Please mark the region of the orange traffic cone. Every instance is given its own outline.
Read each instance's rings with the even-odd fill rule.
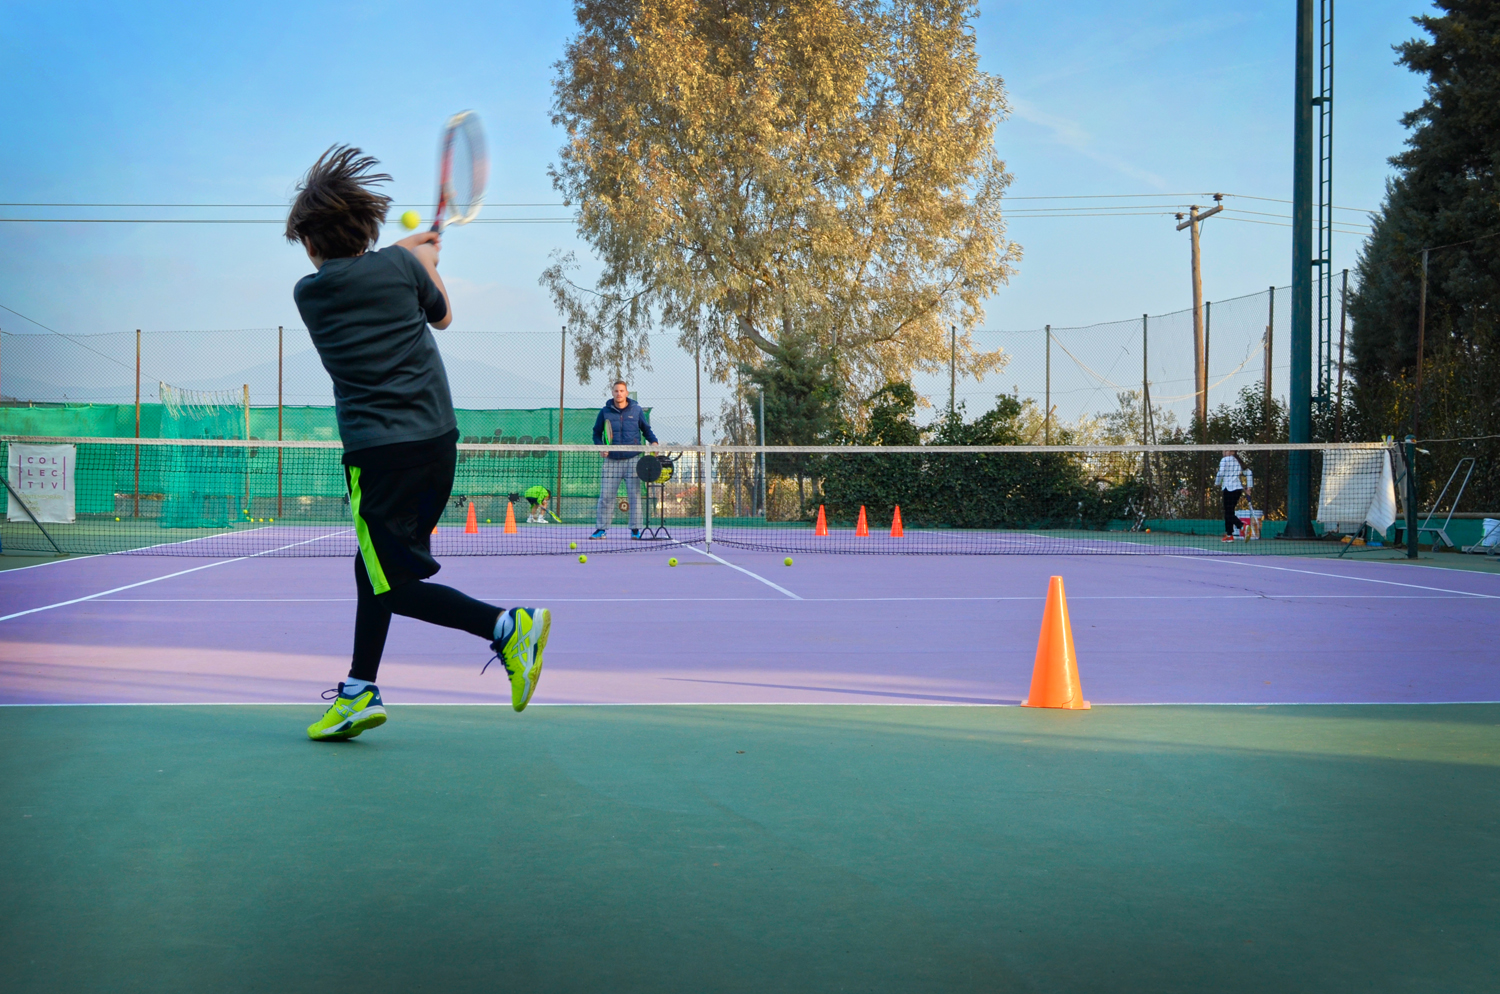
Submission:
[[[513,502],[508,501],[506,515],[503,532],[505,534],[517,534],[518,532],[514,511],[514,507]]]
[[[1050,580],[1029,694],[1021,706],[1072,709],[1090,709],[1090,702],[1083,700],[1074,643],[1068,614],[1062,576],[1053,576]]]
[[[899,505],[896,504],[891,529],[891,537],[904,537],[902,521]]]
[[[439,531],[438,532],[438,527],[435,523],[432,533],[433,536],[438,535]]]
[[[861,504],[855,531],[856,536],[867,537],[869,534],[865,507]]]
[[[828,530],[826,521],[824,505],[820,505],[818,511],[815,527],[815,536],[828,536]]]
[[[467,519],[465,530],[465,534],[478,534],[477,520],[475,506],[473,502],[469,500]]]

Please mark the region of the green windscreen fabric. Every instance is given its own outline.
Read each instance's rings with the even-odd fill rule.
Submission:
[[[472,443],[589,444],[597,408],[563,409],[563,437],[558,438],[559,410],[548,409],[459,409],[456,413],[462,441]],[[0,407],[0,435],[38,437],[136,438],[136,409],[134,404],[56,404],[50,405]],[[246,415],[244,407],[227,407],[211,412],[173,414],[159,403],[140,404],[140,438],[246,439]],[[339,439],[335,410],[330,406],[250,407],[248,436],[253,439],[278,439],[293,441],[335,441]]]

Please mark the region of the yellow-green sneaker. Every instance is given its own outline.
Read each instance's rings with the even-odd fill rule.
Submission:
[[[490,645],[509,675],[512,688],[512,703],[515,711],[520,712],[525,708],[535,690],[543,664],[543,654],[550,630],[550,610],[543,608],[514,608],[509,611],[512,626],[505,638],[496,640]]]
[[[372,684],[353,696],[346,695],[344,691],[345,684],[341,682],[337,688],[324,692],[323,697],[333,701],[321,719],[308,727],[307,734],[312,740],[344,740],[357,736],[367,729],[376,727],[386,722],[387,716],[377,687]]]

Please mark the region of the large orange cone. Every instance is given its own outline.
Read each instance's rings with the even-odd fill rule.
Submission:
[[[479,530],[477,524],[477,520],[475,506],[473,502],[469,500],[467,519],[465,530],[465,534],[478,534]]]
[[[855,534],[866,538],[869,534],[865,507],[861,505],[856,526]]]
[[[505,534],[518,534],[517,524],[514,513],[514,507],[513,502],[508,501],[507,506],[506,517],[503,532]]]
[[[1022,706],[1070,709],[1090,709],[1090,703],[1083,699],[1074,643],[1066,602],[1062,576],[1053,576],[1050,580],[1028,698],[1022,702]]]
[[[904,537],[902,521],[899,505],[896,504],[891,529],[891,537]]]
[[[815,536],[828,536],[828,529],[826,521],[824,505],[820,504],[816,520],[815,529]]]

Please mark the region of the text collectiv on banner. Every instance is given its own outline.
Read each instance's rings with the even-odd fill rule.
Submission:
[[[12,491],[8,496],[8,519],[13,522],[30,521],[33,514],[38,521],[50,523],[66,523],[75,521],[75,484],[76,450],[74,445],[32,445],[12,443],[9,447],[8,477]],[[31,515],[18,502],[17,495],[24,499]]]

